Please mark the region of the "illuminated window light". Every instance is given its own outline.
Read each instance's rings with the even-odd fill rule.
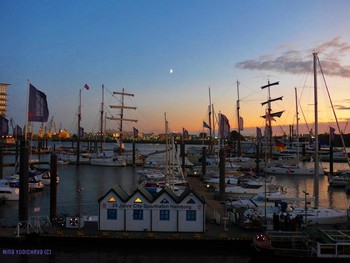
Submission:
[[[142,203],[142,200],[140,198],[136,198],[134,202],[135,203]]]
[[[113,197],[112,197],[108,199],[108,202],[112,203],[110,202],[116,202],[116,199]]]

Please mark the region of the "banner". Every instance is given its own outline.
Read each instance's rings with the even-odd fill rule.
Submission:
[[[18,125],[16,125],[15,129],[14,127],[13,135],[14,137],[18,137],[23,135],[23,133],[22,128]]]
[[[276,140],[275,143],[275,149],[278,151],[282,151],[286,149],[286,144],[285,144],[282,142],[278,140]]]
[[[330,128],[330,141],[333,142],[335,141],[335,128],[331,127]]]
[[[259,142],[262,138],[262,132],[260,128],[258,126],[257,128],[257,132],[256,130],[257,134],[257,139]]]
[[[229,121],[225,115],[223,114],[219,114],[219,132],[220,138],[230,138],[230,126]]]
[[[84,128],[83,127],[79,127],[79,137],[84,137],[85,133]]]
[[[7,118],[1,115],[0,116],[0,136],[7,136],[9,132],[9,122]]]
[[[183,139],[185,140],[189,139],[189,135],[188,131],[184,128],[183,129]]]
[[[134,138],[138,138],[138,128],[137,130],[134,126],[133,129],[133,134]]]
[[[203,128],[206,128],[211,129],[211,128],[204,120],[203,122]]]
[[[244,121],[242,117],[239,117],[239,130],[242,131],[244,130]]]
[[[35,122],[47,122],[49,114],[49,113],[46,96],[45,93],[42,92],[38,90],[31,84],[29,84],[29,95],[28,116],[28,121]]]

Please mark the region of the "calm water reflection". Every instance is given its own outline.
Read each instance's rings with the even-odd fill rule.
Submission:
[[[58,169],[60,180],[57,191],[57,210],[58,214],[62,214],[77,215],[80,209],[83,215],[98,215],[98,199],[104,195],[113,185],[120,184],[127,191],[131,193],[136,188],[139,181],[139,176],[136,171],[143,167],[103,167],[84,165],[77,166],[73,165],[60,165]],[[347,195],[343,188],[329,188],[327,176],[319,176],[319,198],[321,206],[345,209],[349,208],[350,202],[350,195]],[[291,196],[304,197],[304,191],[308,192],[312,197],[314,180],[313,176],[300,176],[276,175],[277,184],[284,186],[287,190],[287,194]],[[47,185],[43,192],[29,194],[29,216],[34,215],[44,216],[49,215],[50,197],[50,190]],[[7,202],[0,205],[1,221],[2,225],[16,225],[18,216],[18,202]],[[136,147],[139,152],[144,154],[165,149],[165,145],[153,144],[141,144]],[[347,168],[347,164],[342,163],[334,164],[334,169],[340,169]],[[13,172],[15,167],[6,167],[3,172],[5,175]],[[50,155],[40,156],[43,161],[50,161]],[[321,163],[328,170],[329,163]],[[34,213],[34,208],[40,208],[40,211]],[[313,163],[305,163],[306,166],[313,166]],[[4,158],[14,158],[9,155]],[[132,145],[127,145],[130,149]],[[76,191],[81,188],[81,191]]]
[[[0,262],[36,262],[122,262],[126,263],[151,262],[157,263],[162,262],[172,263],[179,262],[183,263],[190,262],[252,262],[250,256],[236,251],[214,251],[209,249],[197,250],[175,251],[170,248],[154,248],[150,249],[142,248],[146,244],[135,244],[135,247],[127,250],[116,249],[106,249],[88,248],[84,249],[66,248],[50,248],[51,256],[37,255],[4,255],[3,251],[0,251]],[[80,208],[82,215],[98,215],[98,199],[104,195],[110,188],[117,184],[122,185],[125,190],[131,193],[136,187],[139,181],[139,175],[135,172],[143,167],[101,167],[85,165],[78,166],[72,165],[60,165],[58,169],[60,180],[57,191],[57,214],[77,215]],[[344,189],[329,188],[327,176],[319,176],[320,192],[320,206],[348,209],[350,202],[350,196],[346,194]],[[278,184],[282,185],[287,189],[288,195],[293,196],[304,197],[304,191],[313,194],[314,177],[310,176],[276,176]],[[29,194],[29,216],[49,216],[50,196],[50,190],[47,186],[43,192]],[[18,202],[7,202],[0,205],[1,225],[12,226],[16,225],[18,218]],[[138,150],[142,153],[148,153],[165,149],[163,145],[147,145],[137,145]],[[14,167],[8,167],[4,170],[4,174],[13,173]],[[347,168],[347,164],[335,164],[335,169]],[[45,161],[50,159],[50,155],[40,157]],[[41,208],[39,212],[34,212],[35,208]],[[326,168],[328,168],[328,163],[322,163]],[[314,163],[306,163],[307,167]],[[3,243],[0,248],[6,248]],[[81,189],[80,194],[77,190]]]

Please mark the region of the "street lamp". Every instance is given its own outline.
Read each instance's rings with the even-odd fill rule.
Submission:
[[[80,229],[81,225],[81,193],[83,189],[83,188],[79,186],[76,189],[77,194],[78,192],[78,229]]]
[[[305,191],[303,191],[303,192],[305,196],[305,225],[307,222],[307,196],[310,194]]]

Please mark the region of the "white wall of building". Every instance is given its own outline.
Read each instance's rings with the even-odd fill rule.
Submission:
[[[205,232],[205,202],[191,191],[190,193],[181,200],[171,196],[167,191],[163,191],[156,199],[150,200],[139,191],[135,191],[125,202],[118,195],[115,191],[109,191],[103,198],[99,200],[99,230],[108,231],[143,231],[166,232]],[[140,217],[135,216],[139,213]]]

